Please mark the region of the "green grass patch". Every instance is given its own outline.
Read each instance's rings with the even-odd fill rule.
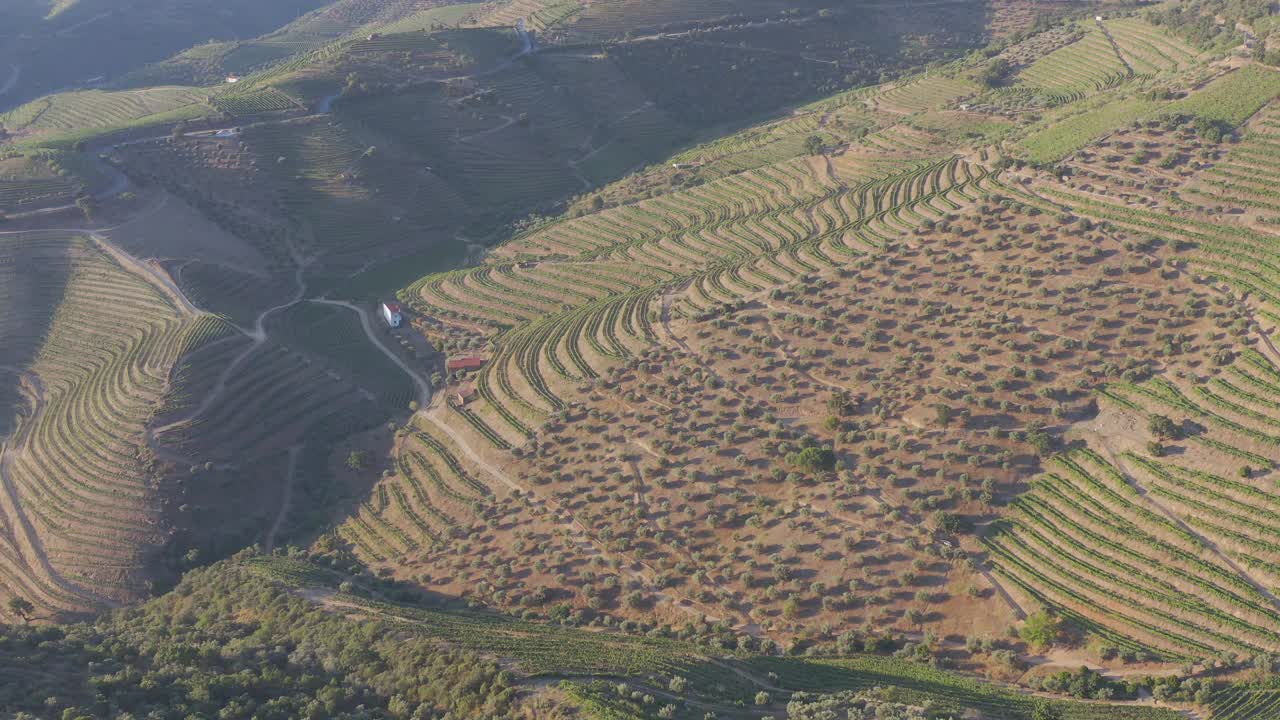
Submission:
[[[1055,162],[1069,155],[1102,135],[1150,115],[1161,107],[1161,102],[1132,98],[1108,103],[1095,109],[1058,121],[1047,121],[1020,142],[1020,146],[1026,152],[1028,160],[1038,164]]]
[[[992,142],[1006,135],[1013,127],[1012,123],[1001,118],[988,116],[979,116],[947,111],[926,113],[912,118],[907,123],[913,127],[940,135],[950,142],[961,144],[968,142]]]
[[[1172,113],[1228,123],[1233,127],[1239,126],[1269,102],[1280,96],[1280,72],[1257,65],[1249,65],[1218,79],[1194,94],[1169,106],[1168,110]]]

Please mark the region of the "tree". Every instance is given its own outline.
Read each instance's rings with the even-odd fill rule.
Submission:
[[[1194,127],[1196,132],[1204,139],[1210,142],[1218,143],[1233,133],[1234,127],[1229,123],[1224,120],[1199,117],[1195,120]]]
[[[827,470],[831,470],[835,464],[835,456],[833,451],[827,448],[809,447],[798,452],[788,455],[787,460],[792,464],[813,472]]]
[[[1046,456],[1052,451],[1053,445],[1053,441],[1051,436],[1046,431],[1041,428],[1032,426],[1028,428],[1026,432],[1026,440],[1040,456]]]
[[[82,213],[86,221],[92,221],[96,208],[96,203],[91,195],[84,195],[75,200],[75,205]]]
[[[987,87],[996,87],[1008,76],[1011,70],[1011,67],[1007,59],[1002,58],[996,58],[976,74],[975,78],[978,82]]]
[[[954,416],[954,410],[950,406],[940,403],[935,406],[936,417],[939,424],[943,426],[949,425]]]
[[[933,518],[934,526],[938,531],[950,534],[956,534],[962,529],[963,525],[961,518],[954,513],[942,510],[939,510],[934,513]]]
[[[822,138],[817,135],[810,135],[805,142],[805,148],[808,155],[817,155],[822,154],[825,148],[825,144]]]
[[[354,471],[360,471],[367,465],[367,454],[365,451],[353,450],[348,456],[346,463],[347,467]]]
[[[798,617],[800,612],[800,607],[798,601],[793,597],[788,597],[784,602],[782,609],[783,616],[788,619],[794,619]]]
[[[1152,415],[1148,424],[1148,430],[1156,437],[1160,439],[1177,439],[1180,434],[1179,428],[1171,419],[1166,416],[1160,415]]]
[[[171,136],[175,139],[182,139],[185,135],[189,126],[187,121],[183,120],[174,125],[172,129]]]
[[[1053,644],[1057,637],[1059,630],[1058,620],[1047,612],[1041,611],[1028,616],[1023,625],[1018,632],[1020,638],[1033,648],[1044,648]]]
[[[767,692],[762,690],[756,693],[754,700],[756,705],[762,706],[766,706],[770,704],[771,700],[770,696]]]
[[[834,415],[841,417],[845,417],[853,413],[854,407],[854,403],[851,394],[847,391],[835,391],[828,399],[826,405],[829,412]]]
[[[11,612],[22,618],[24,622],[29,623],[31,614],[35,609],[34,605],[27,599],[19,596],[13,596],[8,602],[8,607]]]

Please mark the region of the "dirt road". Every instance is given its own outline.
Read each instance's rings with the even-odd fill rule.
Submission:
[[[140,260],[112,243],[102,235],[91,231],[88,236],[103,252],[111,256],[124,267],[152,280],[173,303],[180,313],[188,315],[198,315],[202,313],[185,295],[166,273],[157,268],[153,263]]]
[[[160,427],[152,428],[149,437],[162,434],[180,425],[187,423],[203,414],[222,396],[230,380],[245,362],[267,339],[265,328],[266,319],[273,313],[301,302],[305,293],[305,283],[303,277],[305,265],[299,265],[295,273],[295,281],[297,285],[294,295],[290,300],[262,311],[255,320],[254,327],[250,329],[240,328],[243,333],[250,338],[251,343],[231,361],[221,374],[214,386],[197,407],[189,413]]]

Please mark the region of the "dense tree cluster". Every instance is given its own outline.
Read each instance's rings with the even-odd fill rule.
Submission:
[[[795,694],[787,707],[787,720],[920,720],[931,719],[942,720],[953,715],[927,707],[915,706],[893,701],[894,688],[877,688],[869,691],[846,691],[823,695]]]
[[[22,682],[0,682],[0,716],[33,718],[281,718],[514,718],[515,692],[507,674],[491,662],[466,653],[443,649],[429,640],[405,637],[385,622],[351,620],[295,595],[240,563],[229,561],[190,574],[173,592],[146,604],[107,615],[95,622],[62,626],[0,626],[0,665],[28,669]]]
[[[1236,22],[1252,24],[1261,18],[1271,16],[1273,3],[1268,0],[1200,0],[1180,5],[1172,5],[1148,11],[1145,17],[1154,24],[1166,26],[1193,43],[1206,48],[1221,43],[1230,45],[1240,42],[1240,36],[1235,27]],[[1220,16],[1225,22],[1217,22]]]

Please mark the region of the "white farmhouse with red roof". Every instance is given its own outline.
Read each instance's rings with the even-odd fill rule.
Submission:
[[[382,317],[389,327],[394,328],[400,327],[402,320],[401,306],[397,303],[391,302],[383,302],[380,307],[380,312]]]

